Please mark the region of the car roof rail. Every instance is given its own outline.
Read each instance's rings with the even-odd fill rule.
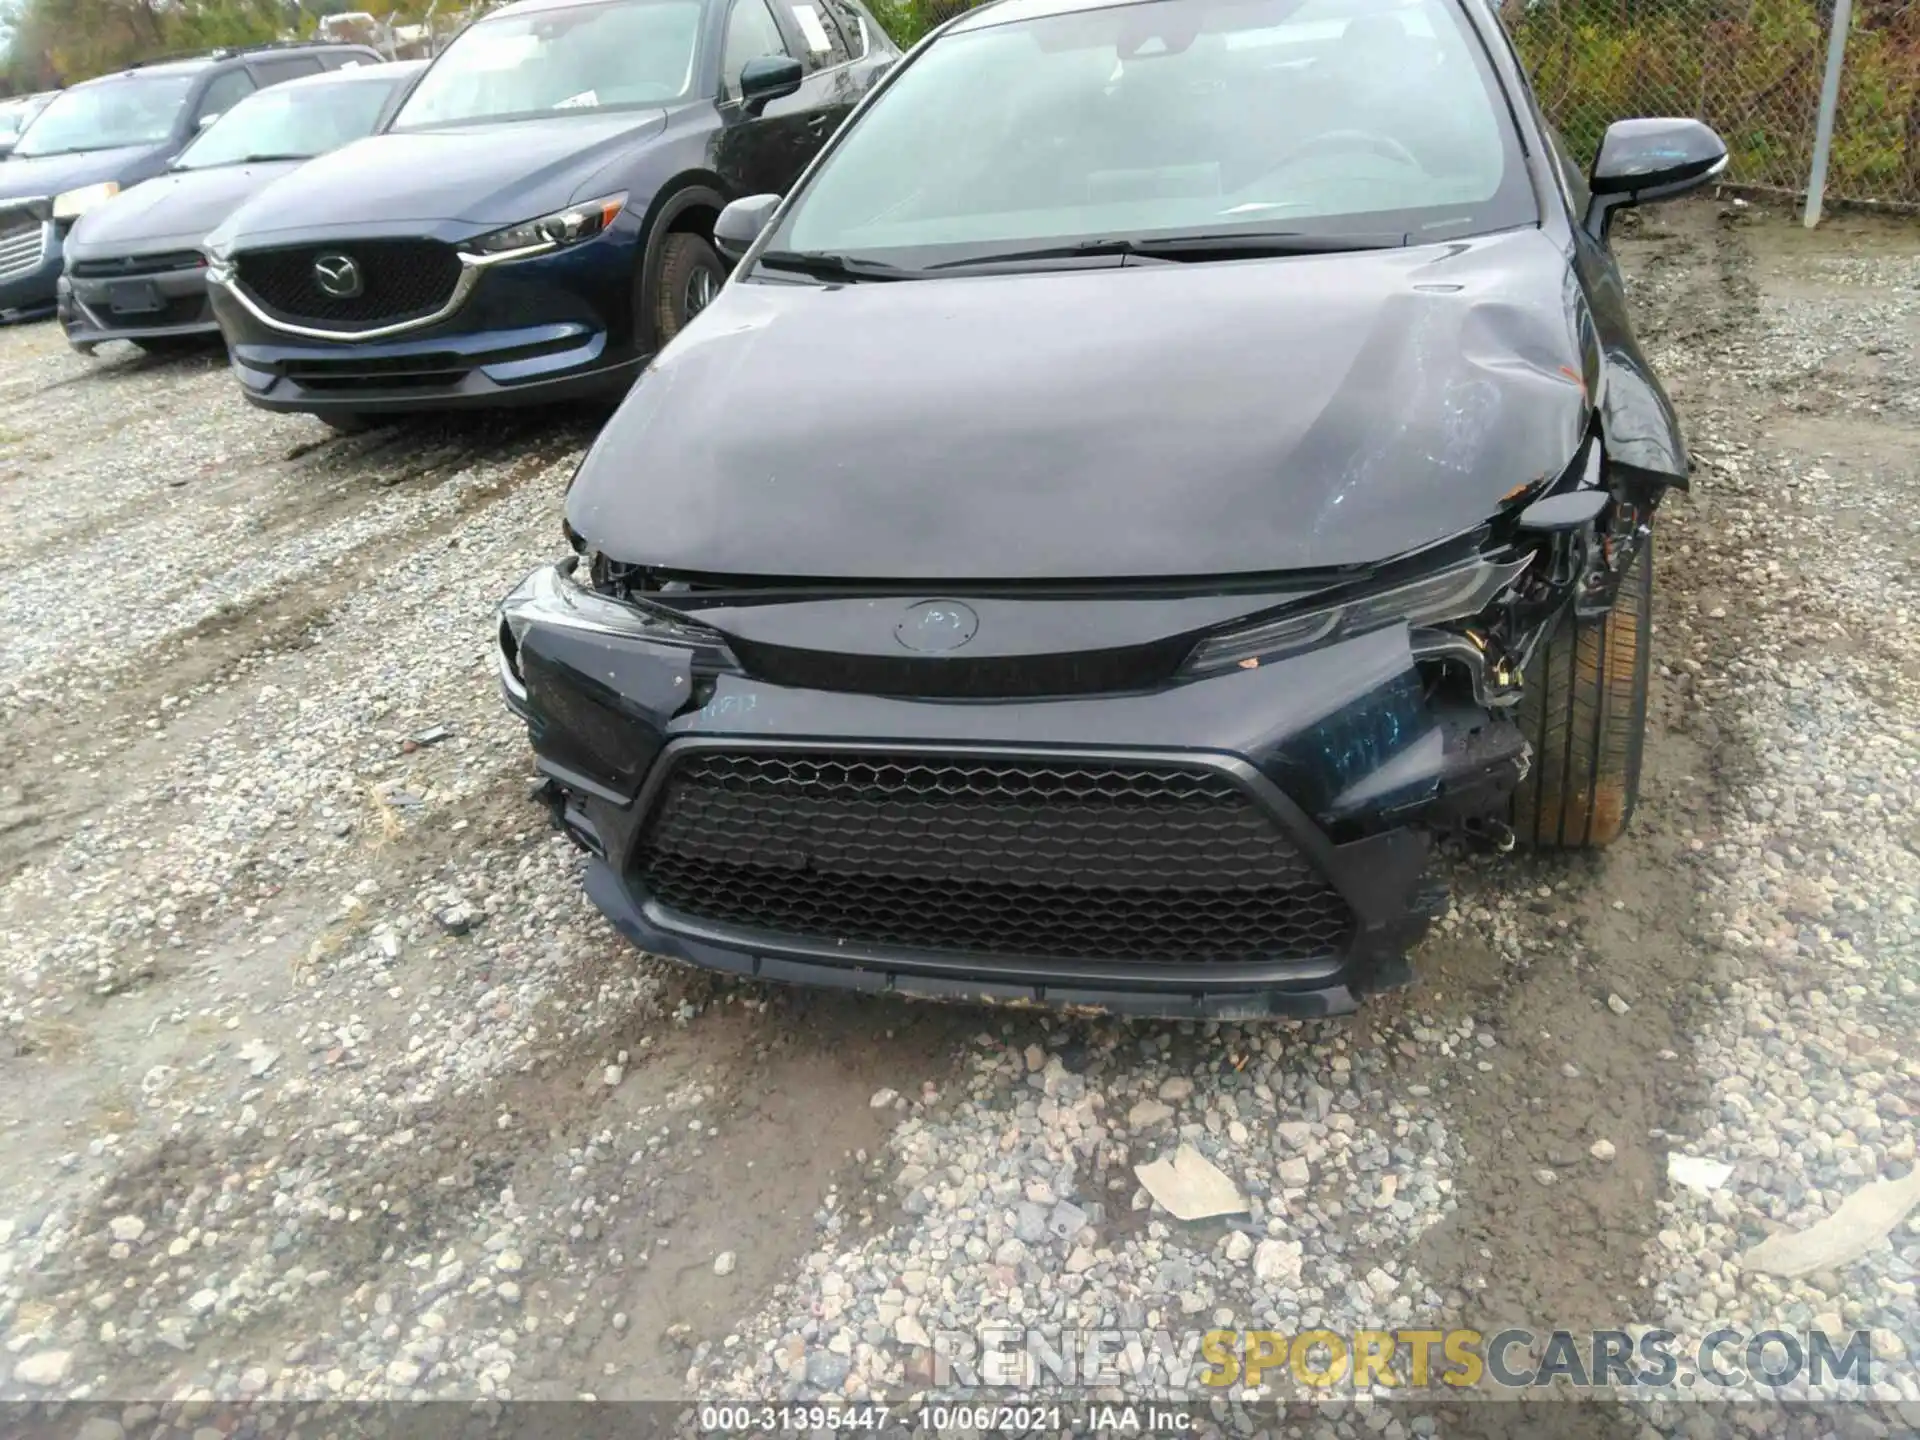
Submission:
[[[125,66],[122,73],[158,65],[196,60],[220,61],[258,53],[286,50],[343,49],[365,50],[377,54],[373,47],[359,42],[313,39],[264,42],[246,45],[224,46],[163,54],[132,62]]]
[[[214,53],[221,58],[229,58],[256,53],[286,50],[324,49],[345,48],[374,51],[374,47],[359,42],[321,39],[316,38],[263,42],[242,46],[222,47]]]

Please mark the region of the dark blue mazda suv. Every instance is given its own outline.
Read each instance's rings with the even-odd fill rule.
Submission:
[[[734,197],[789,188],[832,131],[900,53],[855,0],[522,0],[471,25],[422,74],[382,134],[332,153],[263,190],[207,238],[210,294],[246,398],[265,409],[313,413],[343,431],[415,411],[621,395],[650,356],[711,300],[729,271],[711,242],[714,219]]]

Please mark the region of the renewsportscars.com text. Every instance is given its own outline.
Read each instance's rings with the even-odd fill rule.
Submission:
[[[934,1385],[1041,1391],[1118,1388],[1141,1394],[1249,1390],[1316,1392],[1530,1390],[1561,1386],[1639,1391],[1870,1387],[1876,1378],[1871,1331],[1856,1331],[1837,1339],[1821,1331],[1717,1329],[1692,1338],[1656,1328],[1625,1330],[1442,1329],[1247,1331],[1030,1330],[987,1326],[977,1331],[939,1331],[932,1337]]]

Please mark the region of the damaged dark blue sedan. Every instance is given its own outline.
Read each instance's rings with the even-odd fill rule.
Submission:
[[[1494,846],[1601,847],[1621,836],[1636,802],[1647,706],[1655,511],[1689,469],[1673,409],[1632,336],[1607,232],[1619,208],[1687,192],[1725,167],[1719,139],[1687,119],[1616,123],[1586,175],[1544,123],[1494,13],[1479,0],[1006,0],[958,18],[919,46],[862,105],[793,192],[734,201],[715,229],[739,267],[714,302],[649,366],[577,472],[565,511],[574,557],[529,577],[502,606],[502,684],[529,731],[557,824],[592,855],[587,890],[626,935],[650,950],[747,976],[908,994],[1207,1018],[1332,1013],[1411,977],[1406,955],[1443,899],[1424,877],[1433,836],[1451,832]]]

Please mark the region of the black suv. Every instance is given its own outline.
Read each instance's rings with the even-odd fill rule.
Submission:
[[[0,174],[0,322],[31,318],[54,310],[65,231],[81,214],[135,184],[161,174],[193,137],[238,101],[262,87],[348,65],[380,63],[384,58],[366,45],[291,44],[216,52],[146,64],[79,84],[61,93],[24,128]]]

